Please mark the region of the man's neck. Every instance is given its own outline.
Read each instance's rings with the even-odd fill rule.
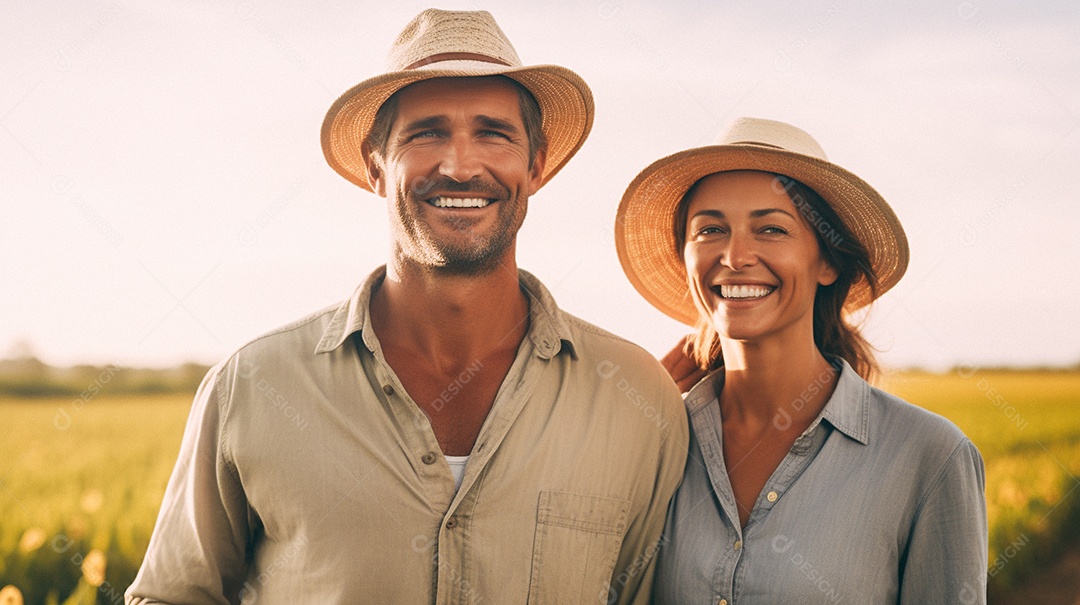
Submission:
[[[465,364],[498,349],[517,349],[528,329],[528,302],[519,285],[516,263],[512,257],[505,260],[493,271],[479,275],[449,275],[407,264],[388,265],[386,278],[373,294],[371,304],[372,320],[376,333],[383,342],[393,338],[395,345],[411,350],[413,356],[444,367]]]

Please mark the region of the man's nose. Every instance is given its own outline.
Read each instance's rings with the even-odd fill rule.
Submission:
[[[440,164],[440,174],[459,182],[467,182],[482,174],[483,168],[474,142],[467,136],[453,136],[445,147],[445,153]]]

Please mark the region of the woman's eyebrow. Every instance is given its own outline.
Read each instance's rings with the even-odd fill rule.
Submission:
[[[758,209],[750,212],[750,218],[758,218],[775,213],[780,213],[788,216],[793,219],[797,218],[786,210],[779,208],[766,208],[762,209]],[[692,217],[703,216],[709,216],[717,218],[726,218],[723,212],[715,209],[704,209],[695,213]]]
[[[779,208],[766,208],[752,211],[749,215],[753,218],[759,218],[770,214],[777,213],[785,214],[793,219],[797,218],[789,212],[783,209]]]

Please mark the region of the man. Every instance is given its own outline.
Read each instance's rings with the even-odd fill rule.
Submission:
[[[592,93],[574,72],[555,66],[524,67],[489,13],[426,10],[407,26],[390,52],[391,71],[351,88],[331,107],[323,127],[323,147],[329,162],[343,177],[387,199],[392,237],[391,258],[348,301],[250,342],[212,370],[198,393],[177,464],[140,575],[127,594],[127,602],[390,603],[647,603],[662,526],[685,462],[687,427],[680,396],[663,369],[645,351],[560,311],[540,281],[515,266],[515,241],[530,197],[576,152],[592,127]]]

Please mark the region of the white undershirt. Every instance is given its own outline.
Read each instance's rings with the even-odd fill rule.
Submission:
[[[446,455],[445,457],[449,465],[452,472],[455,484],[455,491],[459,489],[462,483],[466,467],[469,457],[468,455],[462,456],[454,456]]]

